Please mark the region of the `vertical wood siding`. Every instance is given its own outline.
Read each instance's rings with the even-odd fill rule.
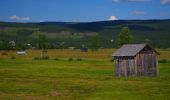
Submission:
[[[115,76],[135,76],[135,63],[133,62],[135,62],[133,57],[119,57],[115,58]]]
[[[134,57],[130,56],[131,57],[117,57],[113,58],[115,59],[115,76],[126,76],[124,77],[129,76],[157,76],[159,72],[158,68],[157,59],[157,53],[156,53],[152,50],[147,48],[143,48],[145,49],[143,50]]]
[[[158,71],[157,66],[157,57],[156,53],[152,52],[154,53],[141,53],[137,54],[137,56],[135,58],[137,63],[136,64],[137,72],[137,76],[157,76],[157,71],[158,73],[157,69]]]

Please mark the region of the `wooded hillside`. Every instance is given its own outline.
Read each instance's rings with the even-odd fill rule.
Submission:
[[[127,26],[130,30],[135,39],[135,43],[143,43],[147,42],[156,47],[163,48],[169,48],[170,46],[170,20],[118,20],[116,21],[111,21],[89,22],[82,22],[84,23],[76,22],[52,22],[30,23],[24,23],[4,22],[0,22],[0,44],[11,41],[15,41],[17,45],[28,44],[29,42],[32,46],[36,46],[37,43],[36,38],[34,33],[37,31],[43,32],[47,35],[49,42],[49,48],[66,48],[72,46],[79,48],[83,45],[89,47],[90,45],[89,41],[91,37],[96,35],[98,32],[100,39],[100,46],[104,48],[116,47],[116,42],[117,37],[120,32],[122,27]]]

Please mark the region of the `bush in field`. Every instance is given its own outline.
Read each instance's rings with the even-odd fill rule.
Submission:
[[[40,60],[40,58],[39,57],[35,57],[32,59],[36,60]]]
[[[68,61],[73,61],[73,58],[69,58]]]
[[[60,60],[58,58],[54,58],[55,62],[56,61]]]
[[[162,63],[166,63],[169,62],[165,59],[161,59],[157,62]]]
[[[113,57],[112,59],[110,59],[111,62],[115,62],[114,61]]]
[[[15,57],[11,57],[11,59],[15,59]]]
[[[47,56],[44,56],[39,58],[42,60],[47,60],[51,59]]]
[[[5,55],[9,55],[5,52],[2,52],[1,54],[2,56]]]
[[[83,59],[82,58],[78,58],[75,60],[79,61],[83,61]]]
[[[47,56],[42,56],[44,57],[35,57],[32,59],[37,60],[47,60],[51,59]]]

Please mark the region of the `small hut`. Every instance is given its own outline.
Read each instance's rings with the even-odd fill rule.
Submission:
[[[128,45],[124,45],[120,48],[113,54],[115,66],[115,76],[157,76],[159,72],[158,68],[157,55],[159,55],[159,53],[157,51],[147,44],[126,44]]]

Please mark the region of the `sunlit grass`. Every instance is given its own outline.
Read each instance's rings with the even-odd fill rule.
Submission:
[[[17,56],[14,51],[6,52],[9,54],[4,56],[0,55],[0,100],[12,100],[33,100],[31,99],[40,100],[50,100],[48,99],[57,100],[144,100],[169,100],[170,98],[170,63],[159,63],[160,75],[157,77],[138,77],[118,78],[114,77],[114,69],[113,64],[110,60],[111,56],[115,49],[103,49],[96,52],[90,52],[85,53],[78,50],[73,51],[69,50],[48,50],[48,55],[51,59],[49,60],[33,60],[33,58],[40,55],[40,50],[31,50],[27,51],[27,55],[23,56]],[[170,59],[170,51],[160,51],[161,53],[160,58]],[[83,58],[83,61],[77,61],[76,58]],[[68,58],[74,58],[74,61],[69,61]],[[60,59],[56,61],[52,59],[57,57]],[[12,55],[16,59],[11,59]]]
[[[74,50],[62,49],[57,49],[53,50],[48,50],[47,54],[44,55],[48,55],[51,58],[56,58],[56,57],[60,59],[67,58],[77,58],[92,59],[96,59],[107,60],[111,58],[113,53],[116,50],[114,49],[101,49],[96,52],[93,52],[89,50],[88,52],[82,52],[78,49]],[[16,55],[16,51],[0,51],[0,54],[3,52],[5,52],[9,55],[4,56],[0,55],[0,56],[1,58],[5,58],[16,57],[18,59],[34,59],[32,58],[37,57],[41,55],[41,54],[40,50],[27,50],[27,54],[24,56],[20,56]]]
[[[76,58],[92,59],[105,60],[110,60],[112,58],[112,54],[114,53],[116,49],[101,49],[96,52],[93,52],[89,50],[88,52],[82,52],[78,49],[74,50],[62,49],[53,49],[51,50],[47,50],[48,52],[44,55],[48,55],[51,59],[57,58],[61,59]],[[35,57],[39,57],[41,54],[40,50],[27,50],[27,54],[24,56],[18,56],[16,53],[16,51],[0,51],[0,57],[3,58],[9,58],[14,57],[18,59],[27,59],[29,60],[34,58]],[[170,55],[169,51],[158,50],[159,54],[160,52],[159,59],[165,59],[170,60]],[[2,52],[5,52],[9,55],[2,55],[1,56]]]

